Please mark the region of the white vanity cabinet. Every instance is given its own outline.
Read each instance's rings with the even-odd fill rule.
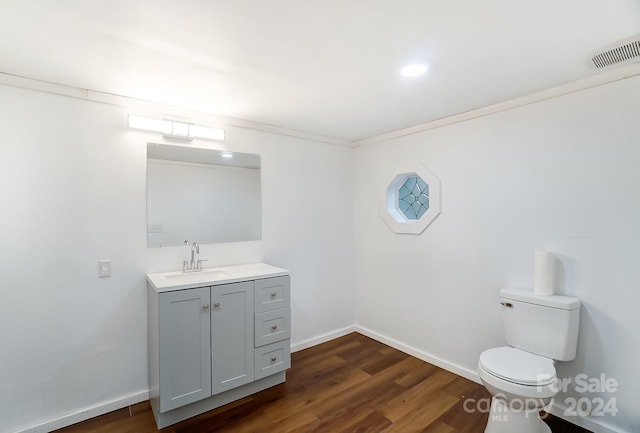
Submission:
[[[201,273],[183,274],[178,272],[147,275],[149,336],[149,373],[150,401],[159,429],[281,383],[285,381],[285,370],[290,367],[290,278],[286,270],[264,264],[252,264],[206,270]]]

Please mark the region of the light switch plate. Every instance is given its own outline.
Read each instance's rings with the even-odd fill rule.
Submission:
[[[100,278],[111,277],[112,268],[111,264],[111,260],[106,259],[104,260],[99,260],[98,263],[98,277]]]
[[[163,224],[148,224],[147,227],[147,233],[163,233]]]

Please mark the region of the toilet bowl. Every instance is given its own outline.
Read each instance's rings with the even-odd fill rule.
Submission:
[[[478,374],[483,384],[492,395],[490,411],[485,433],[551,433],[550,428],[540,419],[539,412],[549,406],[559,389],[555,366],[556,361],[569,361],[575,358],[578,332],[580,302],[578,298],[556,295],[540,295],[528,290],[505,288],[500,291],[504,332],[508,346],[487,349],[480,354],[478,365]]]
[[[553,360],[518,349],[510,347],[500,347],[487,350],[481,354],[478,367],[478,373],[484,385],[492,395],[492,399],[489,418],[485,433],[550,433],[549,427],[540,419],[539,412],[550,404],[558,389],[556,373]]]

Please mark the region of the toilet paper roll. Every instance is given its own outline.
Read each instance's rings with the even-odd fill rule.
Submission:
[[[534,294],[549,296],[554,294],[555,272],[555,258],[553,254],[546,251],[536,250],[534,254]]]

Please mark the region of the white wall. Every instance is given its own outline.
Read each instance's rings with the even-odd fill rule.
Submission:
[[[146,398],[147,381],[145,272],[176,269],[185,251],[179,248],[146,249],[145,188],[146,142],[159,140],[157,135],[125,129],[127,109],[83,100],[0,86],[0,187],[2,191],[0,273],[0,432],[13,432],[44,423],[40,431],[66,424],[80,411],[95,406],[107,408]],[[219,148],[260,154],[262,158],[263,241],[203,246],[201,256],[209,258],[208,266],[261,260],[292,270],[293,343],[298,345],[354,324],[352,236],[351,149],[245,129],[227,128],[227,140]],[[97,279],[97,259],[112,259],[113,278]],[[159,108],[161,116],[171,114],[168,108]]]
[[[481,350],[504,344],[497,295],[502,286],[531,288],[534,249],[545,249],[555,253],[561,261],[557,283],[561,293],[580,297],[583,303],[577,360],[558,365],[559,376],[570,377],[583,372],[596,379],[602,373],[619,380],[619,391],[602,397],[617,399],[619,414],[593,420],[623,431],[640,431],[640,412],[637,407],[640,378],[637,368],[640,351],[640,320],[637,312],[640,297],[640,76],[524,107],[354,150],[355,240],[357,325],[372,334],[411,349],[473,377]],[[442,179],[442,214],[419,236],[393,234],[378,214],[378,193],[395,174],[422,161]],[[569,396],[595,398],[598,394],[577,394],[572,385],[558,400]]]
[[[356,150],[335,146],[246,129],[228,128],[226,142],[218,147],[262,155],[263,241],[202,246],[201,255],[213,266],[262,260],[292,270],[293,345],[301,348],[353,325],[355,284],[357,325],[381,338],[387,338],[472,376],[481,350],[503,344],[497,300],[498,289],[504,285],[531,286],[533,249],[544,248],[560,256],[559,290],[583,299],[578,359],[559,366],[560,376],[569,377],[583,371],[596,378],[602,371],[621,382],[616,394],[619,415],[601,420],[622,431],[640,431],[640,415],[635,407],[639,378],[634,368],[640,355],[637,308],[639,283],[640,159],[640,78],[636,77],[560,98]],[[2,192],[0,270],[0,432],[12,432],[61,417],[95,406],[104,408],[143,398],[147,388],[145,273],[179,268],[185,252],[181,247],[146,250],[145,189],[146,141],[158,141],[157,135],[125,129],[127,109],[76,99],[0,86],[0,187]],[[378,215],[378,192],[394,173],[421,160],[442,178],[442,213],[421,236],[393,234]],[[97,279],[97,259],[113,259],[113,278]]]

